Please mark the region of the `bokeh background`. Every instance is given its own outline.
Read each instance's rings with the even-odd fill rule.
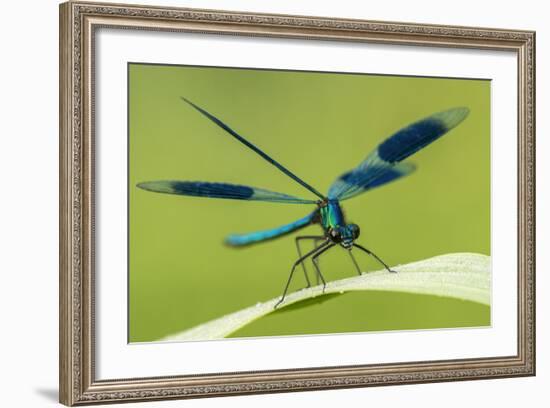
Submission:
[[[300,218],[313,210],[314,206],[212,199],[157,194],[135,188],[138,182],[165,179],[219,181],[255,186],[308,198],[316,198],[181,101],[183,95],[217,116],[318,189],[325,192],[337,176],[358,164],[367,154],[394,131],[429,114],[457,106],[470,107],[470,116],[449,134],[408,159],[419,165],[415,174],[342,203],[349,221],[361,225],[360,243],[378,253],[390,266],[454,252],[475,252],[490,255],[490,80],[476,80],[177,66],[129,64],[129,342],[149,342],[282,294],[291,266],[297,256],[293,236],[241,249],[225,247],[222,240],[229,234],[269,228]],[[490,307],[470,302],[431,296],[381,292],[359,292],[327,297],[320,302],[282,309],[237,331],[232,337],[291,335],[368,331],[490,326]],[[355,270],[344,250],[334,249],[320,259],[324,274],[330,281],[354,275]],[[371,259],[358,253],[357,257],[364,270],[379,270],[379,266]],[[317,235],[321,227],[312,225],[299,233]],[[292,289],[303,287],[302,274],[297,274]]]

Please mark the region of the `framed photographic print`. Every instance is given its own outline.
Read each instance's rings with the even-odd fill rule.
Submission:
[[[534,266],[535,32],[142,6],[70,2],[60,5],[60,400],[67,405],[135,401],[535,375]]]

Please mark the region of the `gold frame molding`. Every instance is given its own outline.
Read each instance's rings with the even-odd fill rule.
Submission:
[[[67,405],[137,401],[340,388],[523,376],[535,375],[535,32],[527,31],[327,18],[113,4],[70,2],[60,5],[60,347],[60,402]],[[95,30],[101,27],[131,29],[210,33],[233,35],[350,41],[405,45],[419,45],[511,51],[517,53],[518,73],[518,295],[518,347],[516,355],[485,358],[370,365],[365,365],[165,377],[96,380],[94,373],[94,128],[93,50]]]

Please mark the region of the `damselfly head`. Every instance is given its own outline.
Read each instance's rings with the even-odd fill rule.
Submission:
[[[351,234],[353,238],[353,239],[357,239],[359,237],[360,233],[360,229],[358,225],[356,224],[348,224],[346,227]]]
[[[358,238],[360,231],[359,226],[355,224],[347,224],[349,225],[334,227],[329,230],[329,236],[332,242],[341,244],[344,248],[348,249],[352,247],[354,240]]]
[[[353,246],[354,240],[358,238],[360,231],[359,226],[355,224],[347,224],[343,229],[343,235],[341,245],[345,248],[350,250]]]

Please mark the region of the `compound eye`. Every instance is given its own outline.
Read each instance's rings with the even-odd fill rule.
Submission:
[[[355,239],[356,237],[357,239],[360,233],[360,229],[359,226],[354,224],[352,229],[354,238]]]

